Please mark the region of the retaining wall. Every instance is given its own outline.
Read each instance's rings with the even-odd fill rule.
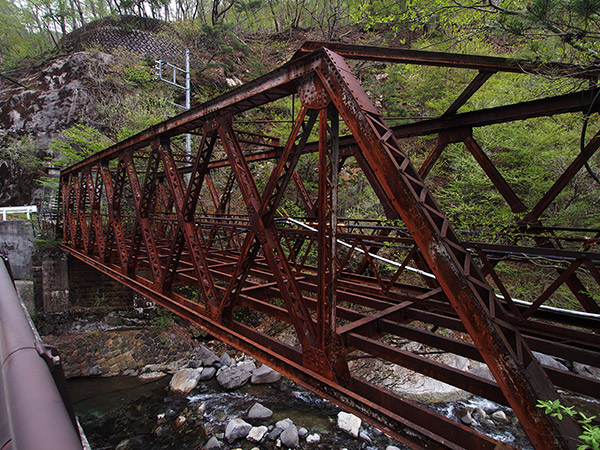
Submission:
[[[141,368],[150,364],[168,364],[191,355],[195,348],[195,342],[185,330],[177,326],[172,326],[167,330],[151,327],[138,330],[114,331],[93,331],[85,333],[56,336],[45,336],[44,341],[49,344],[57,346],[60,352],[66,377],[95,376],[134,375],[139,373]]]
[[[30,221],[22,220],[13,220],[9,221],[0,221],[0,254],[8,258],[13,277],[16,279],[32,279],[32,273],[33,234],[33,228]]]

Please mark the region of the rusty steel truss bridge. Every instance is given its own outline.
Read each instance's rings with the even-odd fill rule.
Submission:
[[[535,449],[576,448],[580,428],[572,419],[552,419],[536,406],[538,399],[556,399],[560,391],[600,398],[600,380],[540,363],[533,352],[600,368],[599,230],[543,226],[543,215],[600,146],[600,134],[592,135],[534,205],[526,205],[473,135],[473,129],[562,114],[598,112],[596,101],[598,72],[559,64],[540,64],[500,58],[314,42],[306,42],[287,65],[138,134],[62,171],[60,181],[62,249],[329,400],[333,400],[413,448],[491,449],[512,448],[356,373],[357,357],[398,365],[511,408]],[[475,158],[488,180],[519,219],[503,240],[485,241],[484,235],[457,230],[440,208],[425,180],[448,145],[458,143]],[[398,64],[466,71],[472,80],[442,115],[389,127],[350,66],[358,64]],[[490,78],[506,72],[529,76],[571,76],[582,80],[580,91],[474,111],[459,111]],[[376,197],[383,219],[341,217],[338,213],[338,189],[345,166],[362,176]],[[493,378],[460,370],[428,355],[444,351],[486,364]],[[269,135],[268,110],[294,104],[286,137]],[[313,158],[315,183],[307,187],[297,169],[304,158]],[[425,159],[417,165],[408,155],[414,142],[432,142]],[[536,279],[525,301],[514,284],[514,278]],[[289,217],[281,204],[298,198],[304,217]],[[180,145],[186,132],[194,136],[193,154],[187,156]],[[407,341],[419,343],[431,352],[412,352],[400,344]],[[558,295],[573,307],[557,307],[553,300]],[[261,327],[247,320],[248,315],[260,318]],[[288,339],[279,338],[281,329],[288,329]]]

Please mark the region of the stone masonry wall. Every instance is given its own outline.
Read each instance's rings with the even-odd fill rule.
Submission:
[[[69,301],[72,306],[89,307],[125,307],[133,305],[133,291],[125,286],[105,275],[74,257],[69,257],[68,265],[69,283]]]
[[[70,306],[69,300],[68,267],[68,258],[63,252],[56,250],[40,255],[39,262],[38,278],[35,279],[38,284],[38,294],[41,299],[41,308],[38,312],[51,312],[68,310]],[[39,303],[36,300],[36,307]]]
[[[140,373],[142,368],[150,364],[168,364],[189,356],[193,353],[196,343],[185,330],[177,326],[172,326],[167,331],[151,327],[140,330],[112,331],[101,332],[95,331],[85,333],[56,336],[44,336],[43,339],[47,344],[54,345],[59,349],[65,374],[67,378],[86,376],[136,375]]]
[[[97,46],[109,52],[119,48],[140,55],[147,55],[153,59],[162,59],[181,66],[185,61],[185,49],[179,42],[176,32],[171,25],[160,20],[133,16],[118,16],[100,19],[70,33],[61,42],[62,46],[72,51],[83,51]]]

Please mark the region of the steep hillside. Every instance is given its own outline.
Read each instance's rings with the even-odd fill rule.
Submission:
[[[94,152],[178,113],[172,103],[183,104],[183,92],[157,80],[155,74],[155,61],[160,59],[184,68],[185,48],[191,52],[192,104],[205,101],[235,86],[253,79],[286,62],[305,39],[321,37],[317,31],[294,30],[269,36],[254,32],[241,38],[226,28],[181,23],[173,25],[160,20],[130,16],[116,16],[95,21],[65,36],[54,51],[55,56],[33,66],[23,67],[10,72],[10,77],[3,80],[0,101],[0,205],[41,204],[44,197],[52,196],[52,188],[44,191],[36,181],[46,175],[55,176],[65,153],[76,151],[75,158]],[[343,33],[348,40],[363,34],[358,27],[350,28]]]
[[[34,181],[45,174],[56,175],[57,160],[62,158],[61,145],[54,140],[86,138],[82,134],[98,134],[94,148],[79,148],[83,152],[95,151],[177,113],[170,101],[181,103],[182,93],[156,80],[154,74],[155,60],[161,59],[183,67],[185,51],[184,43],[172,27],[162,21],[129,17],[119,19],[109,18],[91,24],[68,35],[61,41],[59,49],[60,55],[37,64],[12,71],[9,78],[3,79],[0,99],[0,205],[17,205],[41,202],[43,192]],[[227,87],[224,65],[220,61],[220,55],[213,54],[205,48],[191,48],[193,77],[196,90],[204,92],[207,97],[212,96],[212,90]],[[228,76],[240,83],[238,76],[229,73],[235,65],[229,64]],[[235,50],[226,57],[236,57]]]

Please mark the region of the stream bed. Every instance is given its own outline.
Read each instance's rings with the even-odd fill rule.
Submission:
[[[235,391],[224,391],[214,379],[201,384],[188,396],[174,395],[168,391],[169,376],[146,384],[135,377],[119,376],[106,378],[87,377],[69,380],[69,387],[76,413],[91,445],[94,450],[123,450],[178,449],[200,450],[211,436],[216,436],[222,441],[225,427],[231,419],[245,416],[246,412],[257,402],[273,411],[273,417],[264,424],[268,425],[289,417],[299,428],[304,426],[311,434],[318,433],[321,438],[321,443],[312,446],[301,440],[299,448],[384,450],[388,445],[394,445],[401,449],[408,448],[363,422],[362,429],[369,439],[354,438],[337,429],[337,415],[340,409],[331,403],[316,396],[299,386],[284,379],[273,385],[247,385]],[[266,439],[261,445],[242,440],[222,448],[261,449],[274,449],[277,442]]]

